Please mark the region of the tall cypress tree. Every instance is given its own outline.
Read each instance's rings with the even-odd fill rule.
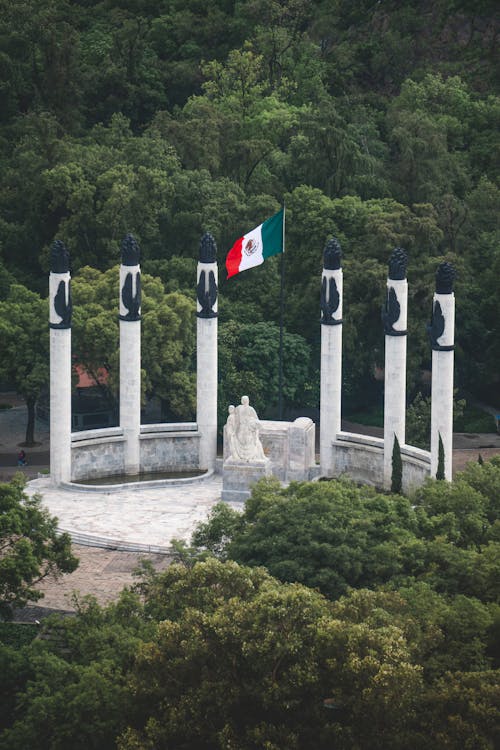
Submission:
[[[392,467],[391,488],[391,492],[400,494],[402,491],[402,463],[400,447],[398,439],[396,435],[394,435],[394,439],[392,455]]]
[[[445,480],[445,459],[444,446],[442,440],[441,435],[439,432],[438,455],[438,462],[436,476],[436,480]]]

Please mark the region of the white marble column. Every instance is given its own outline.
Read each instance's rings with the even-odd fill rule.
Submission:
[[[50,472],[53,483],[57,485],[71,480],[71,314],[72,310],[69,265],[69,254],[61,241],[55,241],[52,247],[51,256],[51,270],[49,278],[49,315],[50,337]]]
[[[122,263],[120,267],[120,299],[119,304],[120,316],[120,424],[125,438],[124,459],[124,470],[126,474],[134,475],[140,473],[140,442],[141,390],[141,295],[139,256],[139,248],[132,235],[127,235],[122,244]]]
[[[405,251],[397,247],[392,253],[389,263],[389,274],[387,282],[387,295],[383,317],[385,336],[385,372],[384,397],[384,488],[390,489],[392,477],[392,460],[395,435],[401,447],[405,442],[406,388],[407,310],[408,288],[406,277],[407,259]]]
[[[322,276],[321,301],[321,361],[320,384],[320,457],[321,475],[333,477],[335,469],[332,442],[341,428],[341,392],[342,370],[342,316],[343,294],[343,274],[341,266],[341,249],[337,239],[333,238],[327,242],[324,252],[324,264]]]
[[[211,235],[206,233],[200,242],[200,254],[197,270],[197,422],[200,438],[199,469],[214,470],[217,453],[217,394],[218,352],[217,348],[218,320],[217,288],[218,276],[215,241]]]
[[[455,269],[448,263],[443,263],[439,267],[436,277],[436,292],[433,299],[433,308],[431,324],[428,328],[432,347],[432,380],[431,403],[431,476],[436,478],[439,464],[439,443],[441,439],[444,456],[444,479],[451,481],[452,477],[453,423],[454,350],[455,300],[452,289]]]

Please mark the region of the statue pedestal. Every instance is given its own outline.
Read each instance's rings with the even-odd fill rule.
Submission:
[[[229,459],[224,461],[222,474],[223,480],[221,499],[230,502],[239,501],[243,502],[250,497],[251,491],[251,486],[262,478],[272,475],[270,460],[246,462]]]

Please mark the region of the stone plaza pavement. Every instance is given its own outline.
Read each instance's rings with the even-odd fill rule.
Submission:
[[[161,486],[138,488],[133,486],[110,490],[91,488],[87,491],[54,487],[48,477],[35,479],[27,484],[26,491],[30,496],[37,492],[43,497],[43,504],[59,521],[60,530],[69,532],[74,542],[93,546],[126,551],[168,553],[171,539],[176,538],[188,541],[195,526],[206,519],[211,508],[221,499],[222,479],[220,475],[213,475],[194,481]],[[234,503],[232,507],[239,508],[242,504]]]

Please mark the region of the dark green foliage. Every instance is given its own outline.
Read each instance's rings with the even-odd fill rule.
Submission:
[[[349,483],[326,482],[313,485],[292,483],[288,489],[280,491],[270,483],[254,494],[247,504],[244,517],[247,521],[229,544],[227,552],[231,558],[252,565],[264,565],[274,575],[286,581],[298,581],[319,589],[334,598],[345,592],[348,586],[369,586],[376,582],[386,581],[404,571],[407,546],[413,542],[412,526],[418,523],[408,501],[404,499],[393,500],[368,491],[362,492]]]
[[[445,457],[443,441],[439,432],[438,453],[438,461],[436,473],[436,480],[445,480]]]
[[[500,468],[500,456],[495,456],[480,466],[471,462],[467,465],[466,469],[457,476],[457,480],[462,480],[475,490],[480,493],[483,499],[485,511],[489,524],[495,524],[500,517],[500,494],[498,491],[498,472]]]
[[[431,401],[430,397],[424,398],[421,393],[417,393],[412,403],[407,407],[406,414],[406,438],[409,444],[426,450],[430,449],[431,410]]]
[[[419,391],[413,401],[406,409],[406,436],[408,444],[427,450],[430,450],[431,410],[431,397],[423,397]],[[455,390],[453,405],[453,423],[455,432],[469,431],[474,432],[475,424],[469,425],[469,419],[477,420],[478,416],[482,421],[487,415],[467,406],[465,400],[457,398],[457,390]],[[485,422],[481,421],[481,427]]]
[[[311,354],[305,391],[308,404],[317,402],[319,347],[318,302],[322,247],[332,233],[340,239],[345,253],[344,375],[343,392],[346,408],[358,411],[375,405],[381,394],[372,374],[382,358],[379,310],[384,294],[387,260],[392,247],[403,246],[410,252],[408,389],[418,392],[421,371],[428,368],[429,351],[425,333],[436,265],[446,258],[456,266],[458,383],[486,401],[498,392],[499,322],[497,285],[499,269],[498,63],[494,55],[494,5],[450,2],[394,3],[284,1],[119,3],[26,0],[13,4],[2,0],[0,18],[0,170],[0,300],[5,298],[12,283],[17,282],[45,296],[49,246],[56,237],[64,240],[71,253],[74,272],[87,264],[105,271],[116,264],[119,241],[131,231],[141,244],[143,264],[175,291],[194,291],[193,265],[201,235],[210,230],[218,245],[220,262],[236,238],[287,203],[285,319],[288,334],[303,336]],[[262,267],[220,284],[220,322],[279,323],[279,279],[275,263],[269,261]],[[222,366],[221,379],[225,395],[237,386]],[[294,393],[284,395],[287,406],[295,406]]]
[[[397,436],[394,434],[394,440],[392,456],[392,464],[391,487],[391,492],[398,494],[402,492],[402,473],[403,469],[399,442]]]
[[[20,624],[8,622],[0,622],[0,642],[7,646],[11,646],[18,649],[25,645],[29,644],[37,634],[38,628],[36,624]]]
[[[247,394],[261,418],[271,418],[276,417],[278,398],[279,362],[279,328],[276,324],[267,322],[239,323],[234,320],[219,327],[219,366],[224,374],[224,379],[219,388],[219,401],[220,408],[219,423],[224,424],[227,417],[227,404],[238,404],[242,395]],[[297,408],[314,406],[317,398],[317,390],[311,382],[310,363],[310,348],[301,335],[288,333],[285,329],[283,337],[283,390],[285,399],[288,406]],[[253,311],[247,309],[247,313],[250,318]]]
[[[454,432],[482,433],[496,433],[496,427],[494,415],[485,412],[467,403],[461,415],[454,416]]]
[[[52,748],[63,747],[133,750],[139,748],[224,748],[228,742],[247,750],[260,746],[326,749],[428,747],[494,747],[498,739],[499,705],[500,559],[498,487],[500,476],[500,461],[470,464],[455,483],[430,481],[411,499],[384,495],[348,482],[294,483],[284,490],[276,479],[258,483],[242,514],[221,503],[195,534],[192,547],[179,546],[179,557],[186,562],[158,573],[144,563],[135,591],[125,590],[117,603],[102,610],[91,598],[78,602],[76,618],[46,620],[39,639],[19,650],[1,646],[3,726],[0,747],[12,750],[22,747]],[[262,564],[285,582],[271,577]],[[324,709],[335,703],[335,713]]]
[[[200,526],[192,540],[201,552],[207,550],[223,559],[230,558],[249,565],[263,565],[274,575],[284,581],[297,581],[318,589],[335,599],[350,587],[377,586],[389,583],[393,586],[410,585],[414,581],[426,582],[441,594],[474,596],[485,602],[499,601],[500,560],[495,558],[500,541],[500,507],[498,501],[500,466],[497,460],[483,465],[471,464],[453,483],[430,481],[411,499],[384,496],[367,487],[358,488],[350,482],[294,483],[282,490],[276,480],[263,481],[255,487],[242,516],[216,505],[208,522]]]
[[[0,378],[3,382],[11,383],[26,402],[28,414],[25,443],[33,446],[35,438],[35,407],[42,390],[47,387],[49,372],[48,357],[49,353],[48,318],[48,303],[37,294],[18,284],[12,284],[4,301],[0,301],[0,337],[1,341]]]
[[[17,701],[17,693],[25,689],[27,680],[32,671],[30,667],[29,660],[27,654],[33,646],[24,645],[24,647],[17,643],[14,645],[7,645],[2,641],[0,644],[0,668],[2,676],[0,683],[0,696],[2,703],[2,711],[0,714],[0,746],[2,746],[1,732],[4,728],[9,726],[12,722]],[[19,627],[10,623],[2,623],[3,627],[9,625],[12,627]]]
[[[188,567],[174,564],[160,575],[145,569],[136,594],[125,590],[117,604],[101,609],[90,599],[79,603],[77,618],[46,620],[41,638],[17,656],[13,651],[2,682],[9,691],[2,716],[6,729],[0,736],[0,747],[10,750],[21,747],[53,748],[64,747],[132,750],[138,748],[224,748],[230,743],[245,750],[261,746],[329,749],[419,747],[423,742],[436,750],[449,738],[460,737],[463,746],[488,747],[494,738],[500,712],[495,693],[495,672],[485,651],[497,610],[465,597],[446,600],[421,583],[399,591],[355,590],[332,604],[318,593],[297,584],[281,584],[264,570],[211,560]],[[451,721],[450,708],[458,699],[462,708],[460,725]],[[325,712],[325,703],[336,704],[336,713]],[[465,704],[459,685],[468,697]]]
[[[14,608],[23,606],[29,601],[36,601],[44,595],[33,588],[33,584],[49,575],[56,576],[74,571],[79,561],[72,555],[69,534],[57,534],[57,519],[50,516],[46,510],[41,507],[41,498],[36,495],[29,497],[23,492],[24,478],[18,477],[9,483],[0,485],[0,618],[9,619]]]

